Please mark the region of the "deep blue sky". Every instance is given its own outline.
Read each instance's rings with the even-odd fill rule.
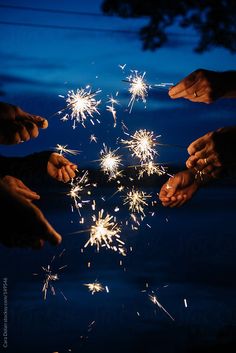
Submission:
[[[51,118],[48,130],[43,132],[37,140],[28,142],[19,146],[1,147],[2,154],[21,155],[54,147],[56,143],[67,144],[72,148],[87,152],[80,157],[80,163],[86,163],[97,158],[102,140],[112,146],[116,137],[121,135],[121,129],[113,129],[111,115],[104,110],[107,94],[115,93],[119,89],[122,106],[119,107],[118,121],[124,120],[132,132],[138,128],[148,128],[162,134],[162,142],[187,145],[195,138],[206,132],[219,126],[233,124],[232,102],[217,103],[210,107],[202,104],[198,105],[184,101],[171,101],[166,92],[150,92],[146,111],[142,103],[135,106],[131,115],[124,111],[128,104],[127,85],[120,80],[129,74],[130,69],[145,71],[149,82],[176,82],[194,70],[200,67],[216,70],[235,69],[235,56],[222,49],[216,49],[201,55],[194,53],[193,49],[197,39],[193,31],[189,30],[182,31],[176,26],[170,29],[171,34],[169,43],[161,49],[155,52],[142,51],[142,44],[137,35],[124,33],[79,31],[25,27],[0,24],[0,64],[1,90],[6,94],[0,99],[19,105],[27,111],[47,117],[65,106],[62,99],[58,98],[58,94],[65,94],[67,90],[83,87],[89,83],[95,88],[102,88],[101,125],[94,128],[88,123],[86,130],[80,127],[73,132],[71,122],[63,123],[56,118]],[[0,21],[17,22],[23,23],[128,30],[138,30],[147,19],[131,20],[102,16],[82,16],[1,8]],[[100,6],[102,1],[44,1],[37,5],[32,1],[8,1],[7,5],[15,5],[67,10],[95,13],[101,13]],[[180,151],[162,151],[162,160],[166,161],[178,158]],[[98,145],[89,144],[88,139],[91,133],[95,133],[99,139]],[[127,70],[123,74],[117,65],[126,63]]]

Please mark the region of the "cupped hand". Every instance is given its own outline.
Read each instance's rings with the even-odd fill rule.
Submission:
[[[75,177],[76,176],[75,172],[78,166],[72,163],[67,159],[61,155],[57,153],[52,153],[49,159],[47,166],[47,171],[50,176],[55,179],[59,181],[61,181],[65,183],[69,181]]]

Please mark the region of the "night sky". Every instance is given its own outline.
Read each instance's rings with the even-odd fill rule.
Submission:
[[[59,232],[63,234],[63,243],[57,251],[49,246],[37,253],[26,250],[1,248],[1,275],[9,278],[10,352],[40,353],[65,352],[98,352],[102,351],[132,353],[190,353],[195,343],[210,345],[215,343],[219,337],[228,340],[235,335],[235,295],[232,280],[235,276],[235,187],[203,189],[185,208],[168,210],[159,205],[157,216],[151,221],[152,229],[141,228],[139,232],[124,231],[124,237],[134,249],[134,254],[124,260],[127,274],[119,264],[120,258],[113,254],[97,254],[90,249],[84,254],[79,253],[85,242],[86,235],[72,236],[68,234],[82,228],[70,213],[70,201],[65,197],[66,189],[44,191],[40,207]],[[132,134],[137,129],[149,129],[160,135],[162,143],[186,147],[195,139],[210,131],[223,126],[235,125],[236,100],[221,100],[211,105],[193,103],[185,100],[170,100],[166,89],[150,90],[146,105],[141,102],[135,103],[131,115],[127,109],[129,98],[127,83],[122,81],[133,69],[145,74],[149,83],[171,82],[176,83],[190,73],[199,68],[223,71],[235,69],[236,55],[220,48],[201,54],[193,51],[198,38],[192,29],[183,30],[175,25],[168,29],[170,36],[168,43],[155,52],[143,51],[137,32],[147,19],[126,19],[104,16],[101,11],[101,1],[43,0],[39,2],[9,0],[5,3],[0,2],[0,100],[20,106],[24,110],[50,119],[48,129],[41,132],[38,138],[15,146],[0,146],[0,154],[10,156],[22,156],[35,152],[52,149],[59,143],[81,151],[80,155],[70,158],[82,169],[87,167],[97,169],[99,154],[103,141],[111,148],[117,148],[117,139],[124,137],[121,127],[122,120]],[[64,108],[65,102],[57,95],[66,95],[68,90],[84,87],[89,84],[94,90],[101,89],[100,124],[93,125],[88,121],[85,128],[79,126],[73,131],[71,121],[63,122],[54,113]],[[59,283],[69,299],[66,303],[61,296],[51,297],[45,302],[41,299],[41,283],[31,276],[56,253],[60,252],[63,248],[67,248],[65,261],[70,268]],[[160,288],[160,299],[176,318],[176,324],[172,323],[163,313],[153,314],[153,306],[140,294],[148,281],[153,288]],[[187,156],[186,148],[160,148],[158,160],[166,164],[183,166]],[[111,295],[92,296],[81,284],[99,278],[111,287]],[[107,95],[115,95],[118,90],[120,104],[117,108],[117,128],[113,127],[112,115],[106,111]],[[38,8],[80,12],[80,14],[54,13],[4,7],[1,4]],[[88,326],[94,319],[97,323],[94,331],[81,343],[81,335],[86,337]],[[104,193],[109,196],[113,191],[98,188],[96,192],[99,199]],[[92,133],[98,137],[98,144],[90,143],[89,138]],[[187,296],[190,308],[187,314],[182,301]],[[91,270],[86,266],[89,260],[93,263]],[[125,216],[126,210],[122,208],[120,217]],[[121,71],[120,64],[126,64],[125,70]],[[126,165],[131,161],[126,155]],[[114,209],[113,202],[107,206]]]

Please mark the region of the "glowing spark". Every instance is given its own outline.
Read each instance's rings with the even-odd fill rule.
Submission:
[[[71,189],[69,193],[68,194],[74,201],[77,208],[79,207],[78,200],[81,200],[82,196],[83,195],[81,195],[85,188],[89,186],[90,185],[88,177],[88,171],[85,171],[83,175],[76,178],[76,180],[71,182]]]
[[[132,156],[135,156],[139,158],[141,163],[145,163],[151,161],[149,160],[153,160],[154,157],[157,153],[155,146],[157,145],[156,138],[160,136],[155,136],[153,132],[152,131],[148,131],[145,129],[140,129],[133,134],[135,135],[130,135],[132,139],[128,140],[121,140],[123,144],[127,145],[128,149],[132,152]]]
[[[97,137],[93,134],[91,134],[90,137],[90,143],[93,142],[97,143]]]
[[[168,315],[171,319],[171,320],[175,321],[175,320],[171,315],[160,303],[157,299],[158,298],[154,295],[149,295],[150,300],[155,304],[162,310],[167,314],[165,315]]]
[[[120,67],[123,72],[124,68],[125,70],[126,64],[123,65],[119,64],[118,67],[119,65],[119,69]]]
[[[118,100],[114,99],[112,95],[109,97],[108,95],[109,99],[106,103],[111,104],[106,106],[107,109],[106,110],[112,114],[114,121],[114,125],[112,126],[116,127],[117,115],[116,115],[117,113],[115,108],[114,107],[114,106],[119,104]]]
[[[95,98],[97,94],[101,92],[101,90],[98,90],[93,93],[88,85],[86,88],[77,89],[75,93],[73,90],[68,91],[66,99],[67,105],[66,109],[70,109],[70,114],[65,114],[64,118],[68,119],[69,115],[73,122],[73,128],[75,128],[77,123],[81,123],[84,128],[85,126],[85,121],[89,116],[92,124],[94,124],[92,119],[94,113],[100,114],[98,110],[98,106],[101,102],[101,100],[96,100]],[[58,112],[59,114],[63,112]]]
[[[131,94],[131,98],[128,105],[130,108],[129,112],[131,113],[133,106],[134,102],[140,98],[141,98],[144,103],[146,103],[146,98],[148,94],[149,85],[144,81],[145,71],[141,76],[136,69],[135,71],[131,71],[132,73],[131,75],[127,77],[128,81],[130,84],[129,91]]]
[[[97,292],[100,292],[105,290],[105,287],[102,286],[102,284],[96,281],[93,283],[88,283],[83,285],[89,288],[88,289],[91,293],[92,295]]]
[[[188,306],[188,304],[186,299],[184,299],[184,305],[186,309]]]
[[[121,166],[121,156],[116,154],[117,149],[113,151],[110,149],[104,144],[103,143],[104,148],[101,150],[100,155],[101,155],[100,164],[102,170],[105,174],[109,175],[109,179],[115,179],[117,176],[121,175],[121,171],[119,171],[119,167]]]
[[[154,174],[157,174],[159,176],[165,175],[166,173],[166,171],[164,167],[156,164],[151,161],[150,161],[146,164],[142,164],[141,166],[141,170],[139,172],[139,179],[142,178],[146,173],[149,177],[150,176]]]
[[[129,205],[129,210],[132,212],[136,213],[140,213],[144,216],[145,216],[144,209],[145,206],[148,206],[147,200],[152,196],[142,191],[132,189],[132,190],[127,193],[125,198],[124,199],[124,205],[127,204]]]
[[[57,144],[55,148],[55,150],[59,152],[60,155],[63,155],[63,153],[66,154],[76,155],[80,152],[78,150],[74,150],[70,149],[67,148],[67,145],[63,145],[65,146],[58,144]]]
[[[100,247],[107,247],[107,248],[112,250],[117,251],[118,248],[122,248],[124,244],[120,239],[120,235],[121,229],[118,224],[114,221],[114,217],[108,214],[103,218],[103,216],[104,210],[102,209],[99,213],[97,219],[94,215],[94,220],[95,224],[91,227],[90,232],[90,237],[88,241],[85,245],[86,248],[90,243],[91,246],[95,245],[97,248],[98,252]]]

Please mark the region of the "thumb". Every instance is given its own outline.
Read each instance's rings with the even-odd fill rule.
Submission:
[[[25,121],[29,121],[37,125],[37,127],[44,129],[46,129],[48,127],[48,123],[47,119],[46,119],[42,117],[26,113],[22,111],[18,114],[17,115],[16,120],[23,122]]]

